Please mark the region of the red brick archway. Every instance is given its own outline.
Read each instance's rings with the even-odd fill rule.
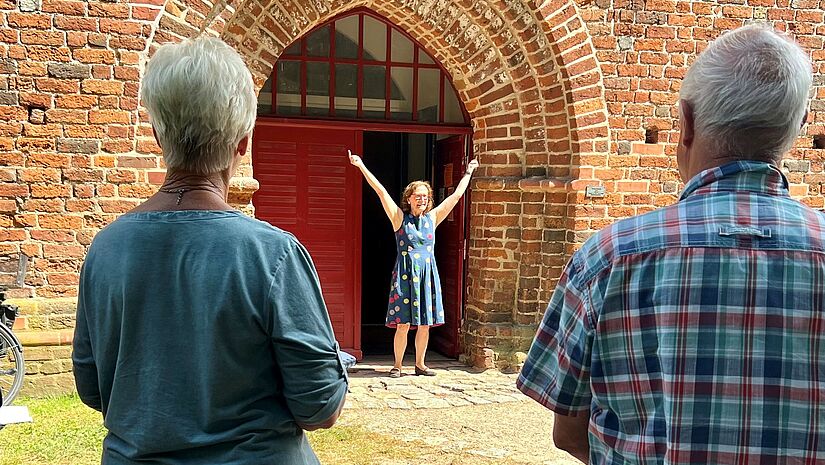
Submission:
[[[407,1],[397,0],[371,0],[310,2],[305,0],[247,0],[230,8],[219,6],[208,30],[235,46],[249,64],[258,85],[262,85],[282,50],[315,26],[352,8],[366,7],[389,19],[416,39],[447,69],[472,120],[474,152],[483,166],[474,185],[467,301],[466,344],[469,349],[507,345],[515,334],[530,337],[568,254],[582,240],[575,232],[578,218],[589,216],[588,208],[576,206],[586,185],[593,183],[593,167],[606,166],[609,136],[602,77],[591,39],[574,0],[511,2],[496,0]],[[193,35],[210,13],[209,5],[192,0],[185,5],[167,4],[151,46]]]

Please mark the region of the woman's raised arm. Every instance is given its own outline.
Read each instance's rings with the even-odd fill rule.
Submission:
[[[468,165],[464,175],[457,186],[454,192],[450,195],[440,204],[432,210],[435,217],[435,225],[438,226],[449,214],[456,205],[465,192],[468,186],[473,173],[478,167],[478,161],[474,159]]]
[[[401,227],[403,220],[403,213],[390,195],[383,186],[365,166],[360,156],[357,155],[348,150],[349,159],[351,164],[359,169],[364,176],[367,182],[377,194],[381,202],[385,212],[392,223],[393,231],[397,231]]]

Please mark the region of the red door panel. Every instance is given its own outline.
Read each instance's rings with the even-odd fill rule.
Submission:
[[[252,162],[254,177],[259,181],[260,187],[253,197],[257,217],[294,234],[309,251],[318,272],[324,297],[336,336],[342,348],[361,358],[360,341],[360,225],[361,175],[348,164],[347,149],[360,152],[361,136],[358,131],[346,129],[299,128],[259,121],[254,133]]]
[[[448,217],[438,227],[436,238],[437,242],[435,254],[440,277],[442,282],[442,295],[445,314],[445,323],[442,327],[434,328],[431,335],[433,348],[444,355],[456,358],[460,354],[459,333],[463,313],[464,295],[465,210],[466,193]],[[437,141],[434,161],[435,179],[436,187],[439,191],[437,197],[440,200],[452,193],[465,172],[465,136],[459,135]]]

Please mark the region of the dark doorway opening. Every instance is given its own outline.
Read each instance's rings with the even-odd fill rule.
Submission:
[[[370,186],[364,181],[362,188],[362,345],[365,354],[392,354],[392,337],[395,331],[384,326],[387,308],[390,278],[396,257],[396,248],[391,224],[385,213],[378,197]],[[399,205],[402,192],[408,183],[417,180],[432,180],[432,164],[435,135],[391,132],[365,132],[363,136],[363,161]]]
[[[466,160],[465,136],[459,135],[393,132],[363,132],[363,158],[366,165],[399,204],[403,190],[413,180],[428,180],[433,188],[436,206],[452,192],[463,173]],[[391,354],[394,330],[385,326],[391,272],[394,266],[397,252],[391,225],[377,195],[364,180],[362,187],[361,346],[365,354]],[[465,202],[460,202],[448,219],[439,226],[436,235],[436,257],[442,285],[446,324],[431,330],[430,351],[437,351],[448,356],[457,356],[459,347],[458,335],[463,307],[463,281],[465,250]],[[407,352],[414,352],[415,331],[410,331]]]

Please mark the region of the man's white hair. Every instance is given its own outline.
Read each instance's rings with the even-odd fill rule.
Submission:
[[[698,57],[683,80],[679,98],[689,103],[693,110],[695,132],[716,143],[722,154],[751,158],[777,160],[792,147],[803,123],[812,82],[812,68],[810,58],[794,41],[764,24],[753,24],[725,33],[714,41]]]
[[[256,117],[256,98],[252,76],[237,52],[219,38],[203,37],[160,47],[148,63],[142,85],[142,98],[163,153],[167,168],[202,174],[217,173],[229,167],[240,140],[252,132]]]

